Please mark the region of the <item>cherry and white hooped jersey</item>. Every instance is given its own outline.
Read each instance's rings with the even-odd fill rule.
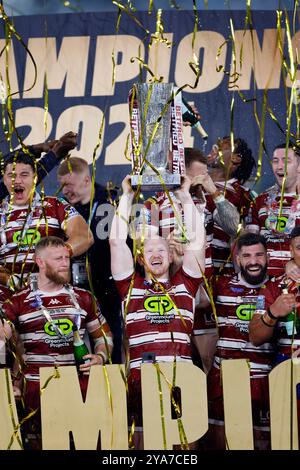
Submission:
[[[5,207],[4,201],[0,207],[1,226],[0,233],[0,261],[2,265],[7,267],[11,273],[27,273],[32,271],[34,263],[33,257],[35,246],[42,237],[49,236],[57,236],[63,238],[65,230],[65,225],[70,219],[79,215],[75,208],[68,203],[64,199],[47,196],[43,199],[38,196],[35,204],[31,211],[28,210],[28,205],[24,206],[12,206],[8,211]]]
[[[2,308],[3,303],[8,299],[11,297],[12,293],[7,287],[0,285],[0,308]],[[4,337],[2,340],[0,337],[0,364],[3,364],[3,366],[6,362],[6,346]]]
[[[258,347],[253,345],[249,340],[249,323],[255,311],[257,299],[260,290],[266,290],[260,286],[252,286],[245,281],[239,273],[233,277],[225,275],[219,278],[214,287],[215,304],[217,313],[219,336],[215,358],[214,367],[219,367],[222,359],[248,359],[249,363],[251,376],[257,376],[266,375],[271,369],[272,363],[274,359],[274,348],[272,343],[266,343]]]
[[[295,201],[297,204],[298,198],[295,193],[285,193],[282,202],[282,211],[280,215],[280,205],[281,193],[279,188],[275,185],[259,195],[255,200],[246,219],[246,229],[253,231],[259,231],[265,238],[267,242],[267,249],[269,257],[268,266],[268,272],[270,276],[279,276],[284,273],[286,264],[291,259],[290,247],[290,238],[289,233],[295,226],[300,224],[300,208],[295,207]],[[291,225],[288,231],[286,225]],[[270,194],[275,195],[271,200]]]
[[[24,345],[26,366],[25,375],[27,380],[39,381],[39,368],[42,367],[58,365],[62,366],[75,364],[73,352],[73,336],[72,327],[74,323],[80,326],[80,334],[82,337],[86,329],[90,334],[102,326],[105,333],[109,329],[104,318],[101,313],[96,300],[90,292],[79,288],[74,288],[75,297],[80,307],[79,312],[75,306],[69,292],[68,288],[64,287],[56,292],[33,291],[30,286],[14,294],[12,298],[3,304],[3,309],[7,318],[14,324]],[[43,306],[49,311],[51,321],[47,320],[41,308],[37,294],[41,297]],[[53,324],[59,327],[61,335],[56,334]]]
[[[281,355],[287,358],[290,358],[292,352],[298,358],[300,354],[300,308],[295,306],[294,310],[296,315],[295,321],[293,316],[288,315],[279,319],[274,329],[274,334],[276,341],[278,355]],[[262,297],[262,301],[255,313],[263,315],[268,309],[283,292],[283,287],[287,287],[288,293],[294,294],[296,299],[296,303],[300,303],[300,295],[299,286],[296,282],[286,278],[285,274],[269,280],[264,288],[259,292]]]
[[[144,354],[153,354],[157,362],[187,361],[191,362],[190,338],[193,328],[195,296],[202,278],[192,277],[181,268],[167,283],[162,283],[164,289],[154,287],[138,274],[136,274],[131,288],[132,275],[122,280],[115,279],[122,301],[122,307],[126,328],[126,333],[129,343],[130,368],[134,369],[141,366]]]

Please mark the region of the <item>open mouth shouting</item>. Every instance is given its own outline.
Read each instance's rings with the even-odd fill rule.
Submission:
[[[25,188],[21,186],[15,186],[14,189],[14,200],[17,201],[22,201],[24,199],[25,193]]]
[[[278,179],[282,180],[284,178],[285,174],[284,172],[276,172],[276,175]]]

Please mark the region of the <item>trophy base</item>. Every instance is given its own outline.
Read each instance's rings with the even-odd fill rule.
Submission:
[[[140,186],[143,191],[151,190],[158,191],[163,191],[165,186],[169,190],[179,188],[181,184],[181,174],[166,173],[161,176],[164,182],[164,187],[159,177],[155,174],[147,174],[131,175],[131,184],[133,188]]]

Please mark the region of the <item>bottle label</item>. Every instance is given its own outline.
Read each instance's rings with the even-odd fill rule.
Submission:
[[[292,320],[288,320],[290,321],[286,321],[285,324],[286,331],[288,336],[293,336],[291,335],[296,334],[296,329],[294,325],[294,321]]]
[[[287,334],[289,336],[295,335],[300,332],[300,321],[298,316],[297,315],[295,319],[295,312],[290,312],[287,316],[284,321]]]

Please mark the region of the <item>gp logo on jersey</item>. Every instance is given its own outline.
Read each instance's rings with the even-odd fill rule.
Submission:
[[[13,242],[21,246],[29,246],[37,244],[41,238],[41,234],[35,229],[28,229],[23,236],[23,230],[17,231],[13,234]]]
[[[246,321],[250,321],[255,311],[256,307],[256,305],[254,304],[241,304],[236,310],[236,314],[239,319],[242,320]]]
[[[271,220],[268,218],[266,219],[265,226],[268,230],[269,229],[275,230],[279,232],[284,232],[287,222],[288,218],[283,216],[279,217],[276,217],[276,220]]]
[[[159,315],[163,315],[173,309],[174,304],[167,296],[163,295],[161,296],[152,296],[147,298],[144,302],[144,307],[148,312],[155,313],[159,313]]]
[[[60,319],[55,319],[51,321],[53,322],[47,322],[44,327],[44,329],[45,333],[51,336],[55,336],[57,333],[53,330],[53,326],[52,323],[56,324],[64,335],[68,335],[72,330],[73,323],[70,319],[66,318],[62,318]]]

